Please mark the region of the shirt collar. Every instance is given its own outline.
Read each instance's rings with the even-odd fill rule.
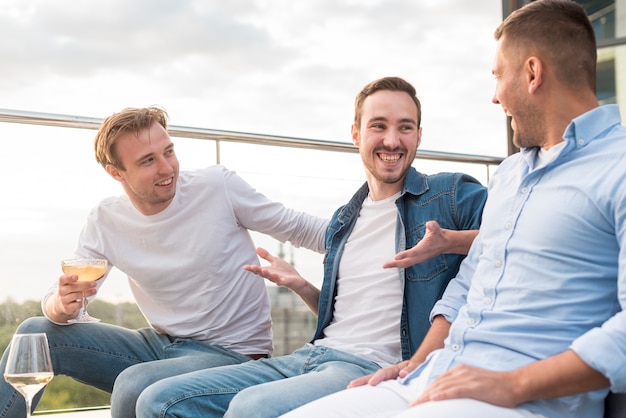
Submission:
[[[408,171],[403,183],[402,194],[409,193],[413,195],[420,195],[424,193],[429,189],[427,177],[419,172],[412,166]]]
[[[563,137],[567,144],[561,155],[565,155],[575,149],[583,148],[593,140],[603,137],[603,133],[621,124],[620,112],[618,105],[610,104],[596,107],[573,119],[564,131]],[[537,147],[521,148],[521,154],[526,161],[529,167],[533,167]]]
[[[610,104],[597,107],[575,118],[566,128],[563,136],[565,140],[569,142],[568,147],[582,148],[592,141],[599,138],[603,137],[603,133],[611,129],[616,125],[620,125],[621,121],[619,107],[614,104]]]

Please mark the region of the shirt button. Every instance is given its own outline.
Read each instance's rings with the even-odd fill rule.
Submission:
[[[487,296],[487,297],[484,298],[484,302],[487,306],[488,305],[492,303],[492,298]]]
[[[585,143],[584,139],[580,139],[577,141],[579,146],[585,145],[583,144]]]
[[[476,322],[477,321],[473,318],[468,318],[467,323],[470,325],[474,325]]]
[[[502,262],[501,260],[497,260],[497,262],[496,260],[494,264],[496,268],[497,266],[498,268],[502,266]]]
[[[512,228],[512,224],[511,222],[507,222],[505,225],[505,227],[508,231],[509,230]]]
[[[452,350],[454,351],[458,351],[460,348],[461,347],[457,344],[453,344],[451,347]]]
[[[521,193],[524,194],[528,193],[528,189],[527,187],[523,187],[521,190]]]

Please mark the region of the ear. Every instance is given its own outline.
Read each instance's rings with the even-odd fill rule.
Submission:
[[[543,83],[543,63],[538,57],[532,56],[527,59],[525,68],[527,73],[528,93],[533,95]]]
[[[121,172],[118,168],[111,164],[107,164],[105,168],[106,172],[114,179],[120,182],[124,182],[124,178]]]
[[[351,128],[351,132],[352,140],[353,144],[357,147],[360,147],[360,136],[358,128],[353,124]]]

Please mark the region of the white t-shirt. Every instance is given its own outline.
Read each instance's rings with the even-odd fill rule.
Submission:
[[[374,202],[368,197],[362,205],[359,216],[342,253],[339,268],[333,318],[332,322],[324,329],[325,338],[316,340],[315,344],[338,349],[370,360],[383,367],[401,361],[400,323],[403,297],[403,279],[398,268],[382,269],[383,262],[392,260],[396,252],[396,226],[398,215],[395,203],[400,193],[386,199]]]
[[[243,265],[259,263],[248,229],[268,234],[281,241],[323,252],[326,220],[286,208],[281,204],[269,201],[233,172],[221,166],[213,166],[206,169],[180,173],[175,196],[170,205],[160,213],[149,216],[141,214],[125,195],[103,200],[90,214],[80,237],[77,256],[104,258],[127,275],[129,284],[141,311],[156,330],[169,335],[195,339],[221,345],[242,354],[270,354],[272,350],[270,305],[263,278],[243,270]]]
[[[546,150],[540,146],[536,155],[535,167],[532,169],[537,169],[547,165],[549,163],[556,159],[566,145],[566,141],[562,141]]]

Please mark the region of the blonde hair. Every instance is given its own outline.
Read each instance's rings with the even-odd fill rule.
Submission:
[[[96,161],[105,168],[109,164],[114,166],[119,169],[123,170],[124,168],[116,153],[115,145],[118,138],[123,135],[129,133],[138,134],[142,131],[151,127],[154,122],[158,122],[163,128],[167,129],[167,122],[168,116],[165,110],[158,107],[153,106],[145,108],[127,108],[106,118],[101,125],[96,135],[94,143]]]

